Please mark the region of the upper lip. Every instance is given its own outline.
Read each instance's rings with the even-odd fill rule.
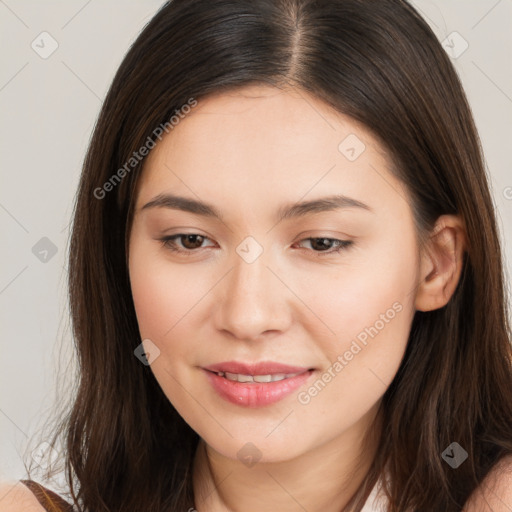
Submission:
[[[214,372],[225,372],[246,375],[263,375],[303,373],[311,369],[306,367],[293,366],[271,361],[264,361],[256,363],[246,363],[235,361],[227,361],[203,367],[205,369]]]

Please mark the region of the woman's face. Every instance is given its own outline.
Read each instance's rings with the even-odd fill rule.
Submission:
[[[189,425],[217,452],[229,458],[261,458],[261,462],[289,460],[331,441],[359,439],[371,420],[403,357],[414,312],[415,289],[419,278],[419,253],[411,209],[404,188],[389,170],[390,163],[380,145],[363,127],[303,91],[254,86],[201,100],[148,155],[139,184],[129,248],[129,272],[139,328],[155,377],[165,394]]]

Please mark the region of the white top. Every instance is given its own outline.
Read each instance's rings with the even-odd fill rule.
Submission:
[[[388,508],[387,506],[388,502],[385,496],[380,487],[381,485],[381,480],[379,479],[372,490],[360,512],[387,512]]]

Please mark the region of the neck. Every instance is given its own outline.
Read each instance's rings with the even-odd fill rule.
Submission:
[[[372,435],[365,439],[366,430],[371,427],[377,411],[376,405],[360,422],[338,436],[291,460],[275,462],[260,462],[249,468],[241,462],[224,456],[200,439],[195,457],[193,475],[193,485],[197,512],[237,512],[257,510],[278,510],[282,512],[296,512],[300,510],[321,510],[325,512],[338,512],[353,504],[353,499],[368,471],[375,456],[379,435]]]

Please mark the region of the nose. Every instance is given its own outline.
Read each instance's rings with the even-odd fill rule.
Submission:
[[[268,265],[264,254],[250,264],[235,254],[232,261],[233,267],[217,287],[216,308],[214,318],[216,329],[226,332],[238,340],[256,340],[265,333],[286,331],[290,326],[292,318],[292,308],[291,301],[294,296],[277,276],[279,272],[274,265]]]

